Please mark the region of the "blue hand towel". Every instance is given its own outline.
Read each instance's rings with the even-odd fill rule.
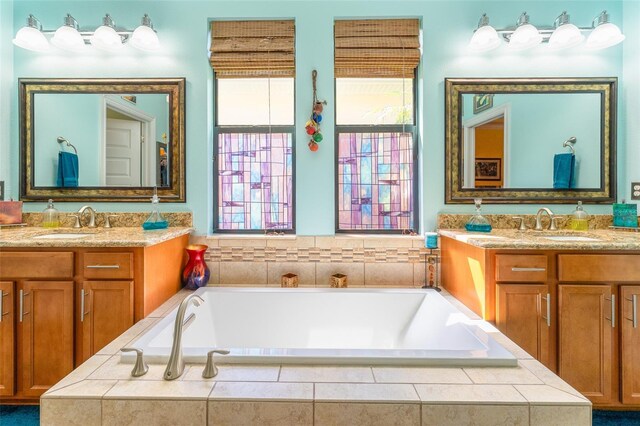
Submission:
[[[60,151],[59,154],[58,163],[57,186],[60,187],[78,187],[79,166],[78,161],[78,157],[75,153],[64,152]]]
[[[571,153],[560,153],[554,155],[553,180],[553,189],[567,189],[573,186],[573,178],[575,163],[575,156]]]

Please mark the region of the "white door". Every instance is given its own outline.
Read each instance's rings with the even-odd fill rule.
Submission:
[[[106,140],[106,154],[105,181],[107,186],[141,186],[141,126],[140,122],[127,120],[115,119],[107,119]]]

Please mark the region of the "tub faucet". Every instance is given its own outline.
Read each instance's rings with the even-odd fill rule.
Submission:
[[[546,208],[540,208],[537,213],[536,216],[536,221],[535,230],[542,231],[543,229],[541,220],[543,212],[548,214],[550,221],[549,225],[547,229],[553,231],[557,230],[557,228],[555,224],[555,219],[556,219],[553,213],[550,209]]]
[[[192,303],[196,306],[200,306],[204,301],[201,297],[195,294],[191,294],[181,302],[177,311],[174,328],[172,348],[168,363],[164,373],[164,380],[174,380],[181,376],[184,370],[184,363],[181,342],[183,331],[186,328],[184,319],[186,311],[190,303]],[[194,316],[193,314],[189,316],[186,322],[190,323]]]
[[[82,227],[81,222],[81,220],[83,216],[86,211],[89,211],[90,215],[89,224],[88,222],[87,227],[91,228],[95,228],[96,227],[95,220],[95,210],[91,207],[87,205],[81,207],[78,212],[78,219],[77,223],[81,223],[79,227]]]

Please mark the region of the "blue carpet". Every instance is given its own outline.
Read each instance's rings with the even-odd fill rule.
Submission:
[[[39,426],[39,406],[22,406],[0,405],[0,426]],[[640,426],[640,411],[609,411],[593,410],[593,426]]]
[[[593,426],[640,426],[640,411],[611,411],[593,410],[592,420],[593,418]]]
[[[6,405],[0,405],[0,426],[39,426],[39,406],[28,406]]]

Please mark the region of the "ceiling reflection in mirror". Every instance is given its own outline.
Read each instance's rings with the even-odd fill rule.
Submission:
[[[148,201],[155,186],[162,201],[185,202],[184,161],[184,78],[170,79],[68,79],[20,80],[21,108],[21,199],[29,201],[55,198],[61,201],[85,200],[108,201]]]
[[[616,78],[569,78],[563,79],[445,79],[445,140],[446,144],[445,191],[446,203],[470,203],[476,197],[490,203],[531,203],[542,202],[559,203],[581,199],[587,202],[613,202],[615,198],[615,160]]]

